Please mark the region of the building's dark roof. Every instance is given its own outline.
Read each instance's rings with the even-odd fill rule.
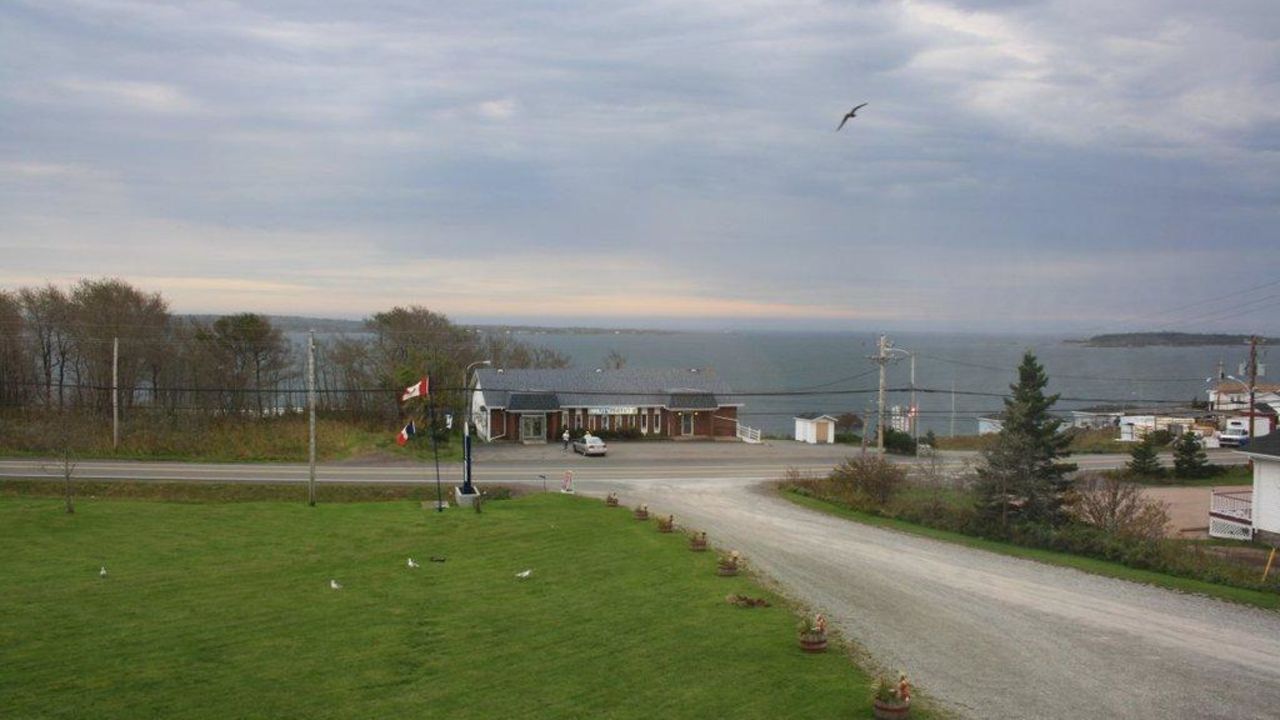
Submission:
[[[808,412],[806,413],[801,413],[794,416],[796,419],[811,420],[816,420],[822,418],[827,418],[834,421],[837,419],[833,416],[828,414],[815,412]]]
[[[666,405],[669,410],[713,410],[719,407],[719,403],[715,395],[711,393],[687,392],[671,393]]]
[[[507,409],[514,412],[529,411],[538,412],[559,410],[560,406],[559,399],[555,393],[537,392],[533,393],[513,392],[509,394]]]
[[[670,407],[673,397],[706,396],[699,399],[705,403],[708,398],[717,404],[709,407],[687,407],[683,409],[713,409],[718,406],[742,405],[742,401],[732,397],[732,389],[710,369],[646,369],[632,368],[595,370],[585,369],[508,369],[481,368],[475,372],[475,381],[483,394],[485,406],[492,408],[508,408],[510,397],[519,393],[534,393],[557,396],[558,408],[589,407]]]
[[[1239,449],[1240,452],[1257,455],[1263,455],[1280,458],[1280,431],[1274,431],[1266,435],[1252,440],[1245,446]]]
[[[1276,415],[1277,411],[1270,403],[1260,402],[1259,403],[1255,403],[1254,410],[1256,414]]]

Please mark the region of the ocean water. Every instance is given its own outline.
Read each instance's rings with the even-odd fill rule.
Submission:
[[[903,333],[890,336],[896,347],[915,353],[919,432],[974,434],[978,416],[1000,412],[1002,399],[973,393],[1005,393],[1016,378],[1015,369],[1026,350],[1034,353],[1049,375],[1049,391],[1063,395],[1055,409],[1064,411],[1103,404],[1149,406],[1159,401],[1207,400],[1208,378],[1217,376],[1219,360],[1232,375],[1246,354],[1245,346],[1113,348],[1093,348],[1066,342],[1064,337]],[[578,367],[601,367],[611,350],[622,354],[630,367],[710,367],[740,393],[797,393],[742,397],[741,422],[773,434],[790,435],[795,413],[810,412],[873,414],[877,381],[876,365],[867,358],[875,354],[877,335],[866,333],[736,332],[691,332],[666,334],[525,334],[518,338],[562,352]],[[910,362],[904,358],[889,364],[887,385],[891,388],[910,387]],[[890,392],[887,405],[909,406],[908,392]]]

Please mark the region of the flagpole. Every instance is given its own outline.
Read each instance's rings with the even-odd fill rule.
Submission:
[[[433,394],[428,393],[428,400],[429,418],[428,425],[431,436],[435,468],[435,472],[437,489],[437,511],[442,512],[444,508],[443,504],[437,441],[434,425],[435,416]]]

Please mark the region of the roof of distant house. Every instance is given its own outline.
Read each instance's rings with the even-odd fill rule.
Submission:
[[[511,369],[483,368],[475,372],[476,381],[483,392],[487,407],[516,409],[516,404],[533,403],[533,399],[518,399],[520,395],[537,395],[545,403],[545,398],[554,397],[559,404],[554,409],[580,407],[629,407],[646,406],[685,410],[706,410],[724,406],[743,405],[742,400],[732,397],[731,387],[710,369],[653,369],[633,368],[611,369],[531,369],[525,368]]]
[[[795,419],[809,420],[811,421],[825,418],[834,421],[838,420],[834,416],[827,414],[815,412],[808,412],[795,415]]]
[[[1215,383],[1213,389],[1218,392],[1231,394],[1248,392],[1248,385],[1243,383],[1232,380],[1220,380]],[[1280,384],[1258,383],[1254,386],[1255,392],[1264,393],[1280,393]]]

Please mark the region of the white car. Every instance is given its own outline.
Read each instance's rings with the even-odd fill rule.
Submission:
[[[587,436],[573,441],[573,449],[575,453],[579,453],[585,456],[596,455],[605,455],[607,451],[607,444],[601,439],[594,436]]]

